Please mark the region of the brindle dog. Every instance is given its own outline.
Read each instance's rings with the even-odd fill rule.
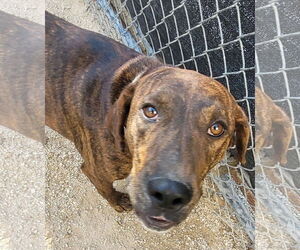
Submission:
[[[272,145],[274,152],[272,159],[274,165],[278,162],[282,165],[287,165],[287,153],[290,143],[292,136],[293,130],[291,122],[289,117],[280,107],[276,105],[270,97],[263,92],[256,86],[255,92],[256,104],[258,108],[255,110],[256,124],[256,129],[255,150],[258,154],[262,148],[266,146]]]
[[[82,169],[100,193],[114,209],[120,212],[131,209],[131,205],[147,227],[157,230],[166,230],[184,220],[201,196],[201,184],[208,171],[221,160],[235,135],[239,161],[244,164],[249,135],[249,129],[247,117],[227,90],[217,81],[193,71],[181,69],[163,64],[154,58],[144,56],[114,41],[99,34],[81,29],[48,13],[46,13],[46,121],[49,126],[74,142],[84,160]],[[129,195],[115,191],[112,184],[116,180],[123,179],[130,175]]]

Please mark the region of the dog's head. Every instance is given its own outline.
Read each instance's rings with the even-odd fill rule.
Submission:
[[[218,82],[194,71],[186,70],[160,64],[156,59],[145,57],[140,57],[129,62],[118,71],[114,80],[118,86],[125,86],[120,92],[112,95],[113,104],[108,122],[116,145],[121,151],[128,151],[132,157],[132,167],[130,175],[129,193],[131,201],[137,214],[148,228],[154,229],[159,231],[168,229],[184,220],[201,196],[201,183],[208,171],[222,159],[234,135],[240,162],[244,164],[249,135],[248,120],[241,108],[235,103],[234,99],[226,89]]]

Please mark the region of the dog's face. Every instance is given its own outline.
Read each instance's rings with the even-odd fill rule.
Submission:
[[[168,67],[161,67],[143,76],[138,76],[121,94],[115,104],[115,108],[123,111],[114,113],[116,117],[120,116],[123,118],[115,120],[115,124],[118,128],[119,133],[126,132],[118,138],[124,137],[124,144],[132,156],[132,169],[130,175],[129,193],[130,199],[137,214],[147,227],[159,231],[168,229],[184,220],[201,196],[201,184],[208,171],[222,159],[235,133],[237,137],[237,149],[240,155],[240,161],[244,162],[244,157],[248,143],[249,131],[246,116],[225,88],[219,83],[194,71]]]

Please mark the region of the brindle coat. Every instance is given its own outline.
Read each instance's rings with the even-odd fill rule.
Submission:
[[[185,218],[201,196],[201,183],[208,171],[222,159],[235,133],[236,135],[236,145],[240,162],[244,163],[249,135],[249,128],[247,118],[228,91],[217,81],[193,71],[185,70],[162,64],[157,59],[144,56],[114,41],[99,34],[78,28],[52,15],[46,13],[46,121],[49,126],[74,142],[84,160],[82,170],[89,178],[103,197],[119,212],[130,209],[132,204],[136,212],[148,227],[160,230],[158,226],[151,224],[147,219],[149,215],[162,216],[177,224]],[[185,184],[191,188],[193,196],[190,202],[178,211],[167,212],[154,207],[147,193],[147,182],[152,178],[158,177],[168,178]],[[111,184],[116,180],[125,178],[130,175],[129,191],[130,201],[128,195],[115,191]],[[223,135],[216,138],[208,135],[207,130],[214,121],[222,121],[226,128]],[[155,105],[158,110],[158,118],[155,122],[145,119],[142,109],[147,104]]]
[[[1,88],[0,93],[0,125],[5,126],[33,139],[43,142],[44,138],[45,111],[44,80],[45,75],[44,68],[45,68],[44,53],[45,35],[43,26],[1,11],[0,12],[0,84]]]
[[[255,149],[258,154],[264,146],[272,145],[274,150],[273,161],[274,159],[274,164],[278,162],[282,165],[285,165],[287,162],[287,153],[288,149],[292,136],[292,125],[288,116],[283,110],[272,101],[272,99],[263,92],[257,86],[255,90],[256,104],[258,108],[255,110],[256,124],[256,130]]]

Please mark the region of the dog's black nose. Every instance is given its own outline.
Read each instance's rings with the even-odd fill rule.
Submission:
[[[158,178],[149,181],[148,186],[148,191],[152,201],[154,205],[158,206],[162,208],[170,209],[175,210],[179,209],[185,205],[191,200],[192,196],[192,192],[185,184],[165,178]]]

